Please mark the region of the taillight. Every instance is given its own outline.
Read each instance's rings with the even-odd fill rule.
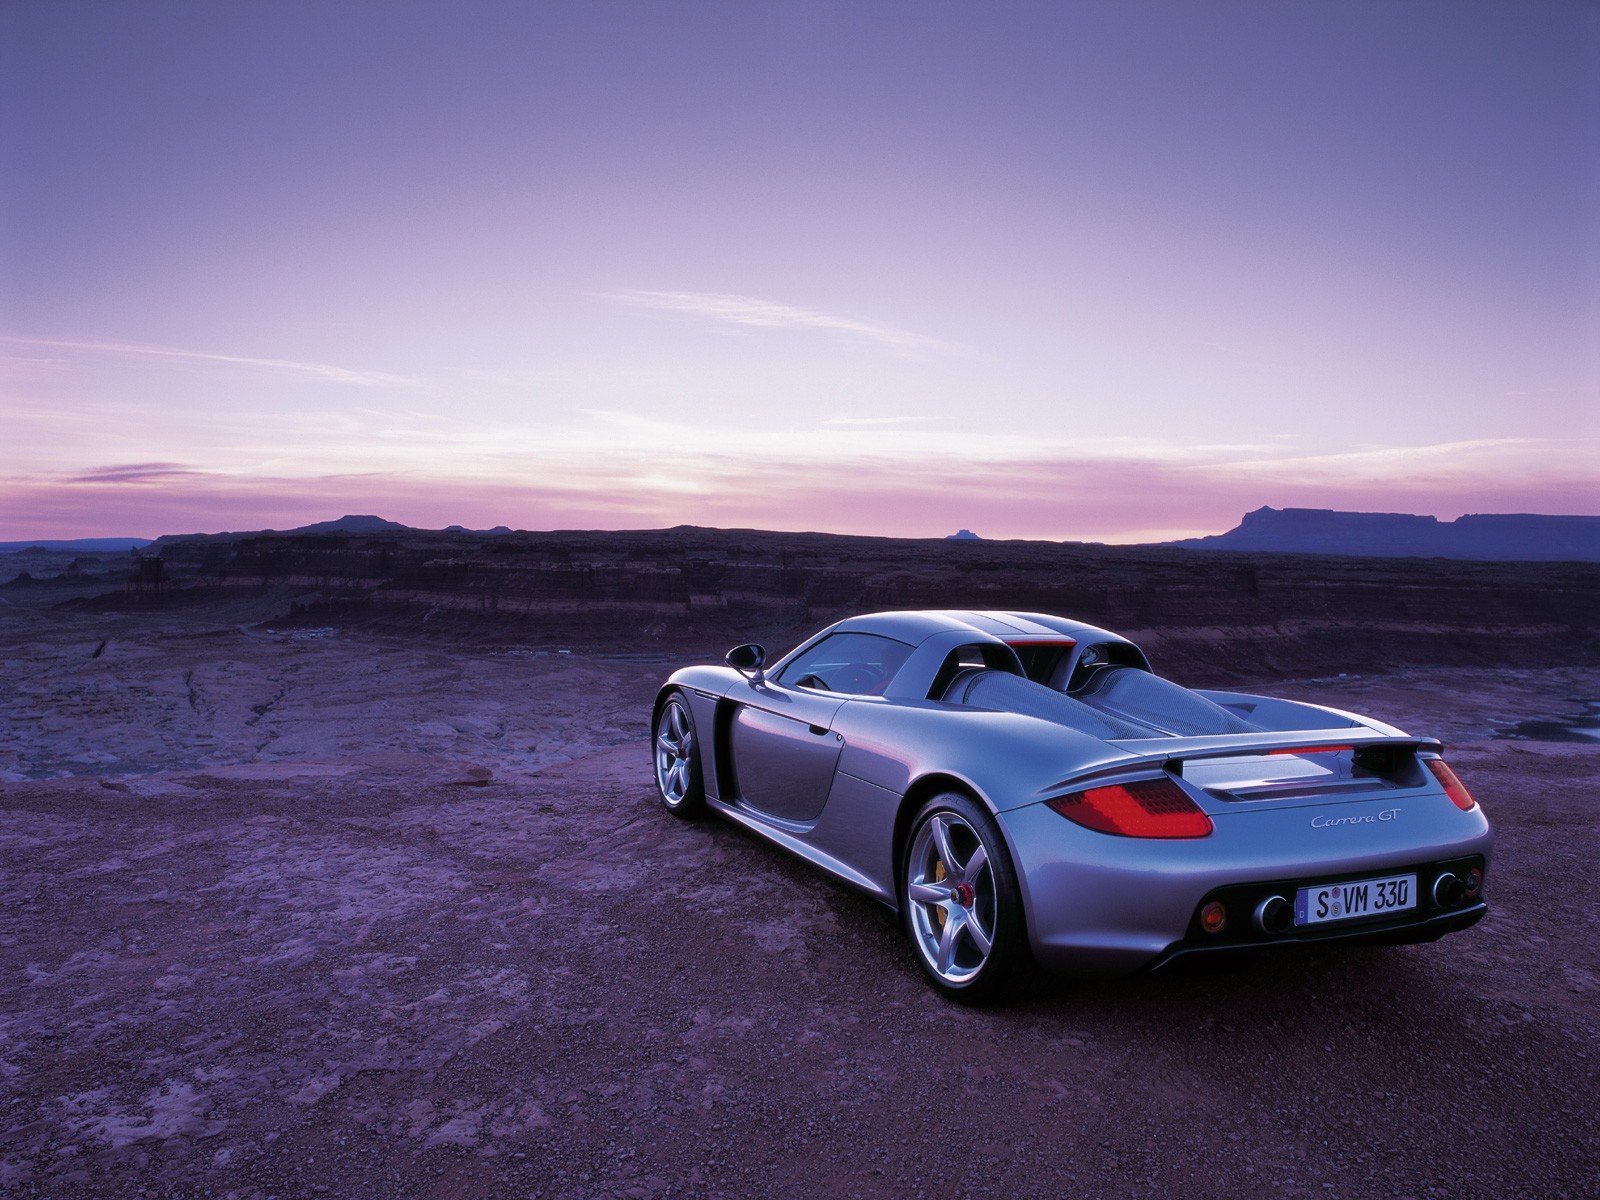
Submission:
[[[1109,834],[1146,838],[1196,838],[1208,836],[1214,828],[1210,819],[1171,779],[1157,779],[1091,788],[1047,801],[1048,805],[1059,814],[1085,827]]]
[[[1427,767],[1443,787],[1447,795],[1458,808],[1464,811],[1468,811],[1476,807],[1476,802],[1467,789],[1454,772],[1443,760],[1434,758],[1424,760]]]

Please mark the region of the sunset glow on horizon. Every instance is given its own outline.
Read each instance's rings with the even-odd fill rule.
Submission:
[[[1269,3],[1002,6],[393,4],[374,9],[272,0],[214,6],[67,2],[9,4],[0,21],[0,540],[283,528],[359,511],[425,527],[638,528],[693,524],[912,536],[953,533],[1138,542],[1222,531],[1260,505],[1429,513],[1600,511],[1600,10],[1585,4]]]

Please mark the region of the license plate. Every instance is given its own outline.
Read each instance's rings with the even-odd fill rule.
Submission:
[[[1416,875],[1408,875],[1374,878],[1299,889],[1296,894],[1294,922],[1295,926],[1307,926],[1386,914],[1416,908]]]

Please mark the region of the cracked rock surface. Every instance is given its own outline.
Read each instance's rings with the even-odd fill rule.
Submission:
[[[45,613],[0,616],[0,1193],[18,1196],[454,1197],[749,1196],[1585,1196],[1600,1190],[1593,1079],[1600,1064],[1600,939],[1592,885],[1600,754],[1587,745],[1494,740],[1489,731],[1524,715],[1560,715],[1576,696],[1600,696],[1600,672],[1432,670],[1273,684],[1274,691],[1365,711],[1440,736],[1499,832],[1488,918],[1475,929],[1428,946],[1286,954],[1239,974],[1066,984],[1027,1004],[976,1013],[944,1003],[924,986],[888,913],[724,823],[683,824],[656,808],[644,746],[649,699],[667,664],[587,656],[511,655],[214,623]]]

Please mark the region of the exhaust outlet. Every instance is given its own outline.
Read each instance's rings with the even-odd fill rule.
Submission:
[[[1253,916],[1255,926],[1262,932],[1270,935],[1277,936],[1288,932],[1292,925],[1293,917],[1293,909],[1287,900],[1281,895],[1273,895],[1264,899],[1256,906]]]
[[[1447,909],[1458,906],[1466,897],[1466,885],[1458,876],[1450,872],[1445,872],[1438,876],[1432,887],[1432,897],[1436,906]]]

